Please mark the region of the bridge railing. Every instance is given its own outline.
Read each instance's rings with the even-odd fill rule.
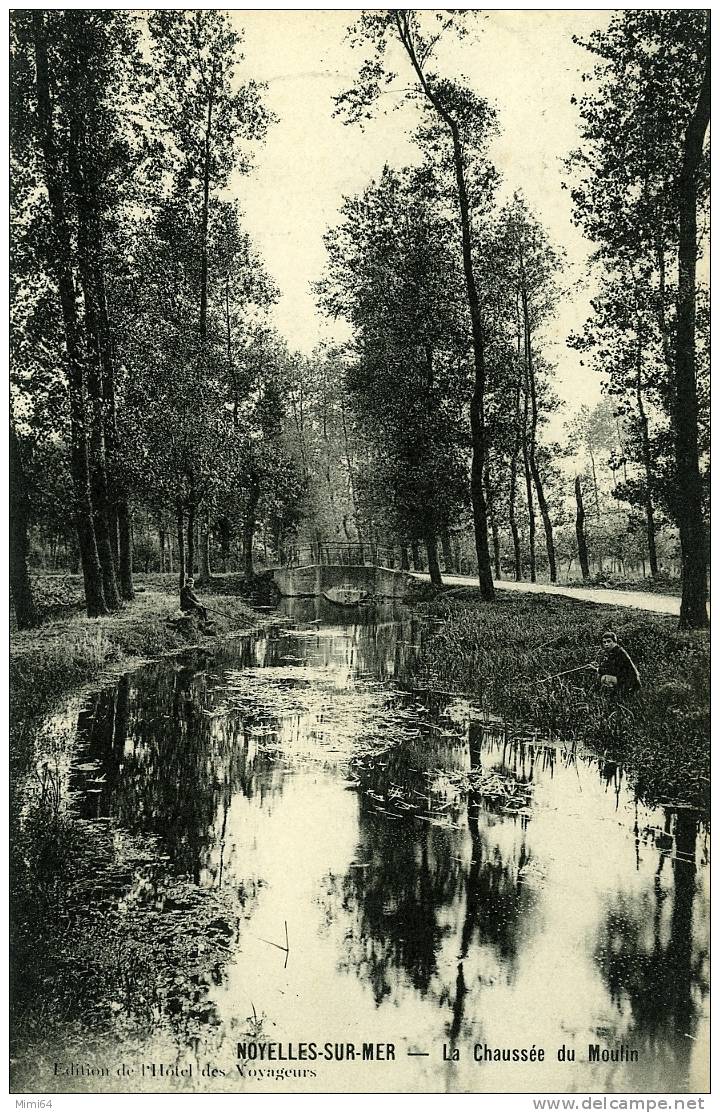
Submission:
[[[392,568],[400,566],[400,549],[389,546],[358,542],[341,543],[337,542],[319,543],[295,546],[287,552],[285,563],[287,567],[296,567],[316,564],[340,566],[380,566]]]

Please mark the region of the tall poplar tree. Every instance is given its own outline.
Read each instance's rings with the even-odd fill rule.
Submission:
[[[630,9],[614,14],[607,29],[593,33],[583,44],[597,60],[579,103],[583,145],[569,160],[575,176],[572,193],[577,221],[597,246],[596,258],[607,270],[623,271],[632,263],[637,281],[651,291],[666,370],[666,401],[675,447],[674,514],[680,532],[683,582],[680,625],[699,628],[707,625],[707,543],[704,517],[696,331],[698,216],[708,197],[708,158],[705,143],[710,114],[710,15],[702,9]]]
[[[445,249],[450,227],[426,193],[425,170],[397,172],[385,167],[379,181],[369,186],[362,196],[344,201],[341,223],[325,236],[329,264],[321,289],[323,304],[332,315],[344,315],[354,328],[354,357],[349,364],[347,378],[350,401],[366,424],[373,450],[364,488],[374,491],[385,512],[386,526],[400,542],[422,541],[427,547],[431,577],[439,583],[438,542],[457,521],[467,504],[467,437],[465,413],[472,375],[467,356],[468,322],[459,260]]]
[[[421,101],[426,113],[420,139],[452,167],[458,247],[461,253],[472,338],[474,381],[469,406],[472,447],[471,481],[470,485],[480,589],[483,599],[493,600],[494,590],[488,539],[488,511],[484,483],[488,440],[486,418],[487,365],[485,331],[473,250],[473,216],[492,180],[481,154],[494,123],[494,114],[488,103],[460,84],[434,73],[431,58],[441,36],[450,31],[462,37],[464,12],[422,13],[413,10],[390,9],[364,13],[351,32],[354,44],[372,52],[362,65],[355,85],[337,99],[338,111],[350,122],[358,122],[368,115],[382,90],[396,75],[385,62],[390,42],[401,48],[415,82],[408,97]],[[431,21],[434,13],[435,21],[427,31],[422,29],[423,14]]]
[[[214,197],[228,185],[232,174],[250,169],[250,143],[264,138],[270,118],[261,100],[261,87],[252,80],[241,83],[236,79],[236,68],[241,59],[241,34],[235,31],[227,14],[216,10],[181,10],[155,10],[148,19],[152,45],[152,67],[156,80],[152,101],[161,148],[157,169],[158,188],[166,188],[174,202],[185,211],[185,234],[193,241],[189,256],[189,277],[197,293],[197,331],[202,346],[209,340],[209,241]],[[194,556],[194,521],[202,498],[201,479],[190,466],[176,492],[177,515],[180,523],[186,506],[188,513],[188,570],[192,575]],[[198,391],[209,364],[204,356],[197,361]],[[203,523],[202,550],[207,555],[207,516]]]

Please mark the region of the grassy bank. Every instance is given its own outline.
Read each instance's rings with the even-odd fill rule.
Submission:
[[[575,587],[597,587],[616,591],[639,592],[675,596],[680,597],[682,593],[682,581],[677,578],[661,573],[656,577],[639,577],[625,576],[617,573],[597,572],[588,579],[576,578],[567,580],[567,585]]]
[[[92,621],[84,615],[78,578],[48,577],[37,594],[46,621],[31,631],[13,631],[10,662],[11,722],[10,869],[13,1085],[16,1091],[44,1088],[53,1076],[53,1062],[76,1043],[79,1057],[86,1059],[89,1034],[130,1040],[150,1027],[187,1043],[215,1019],[208,991],[226,959],[237,930],[237,907],[221,893],[202,890],[182,876],[173,876],[157,838],[118,829],[111,821],[80,818],[61,774],[75,738],[75,719],[71,716],[66,733],[42,715],[72,690],[133,667],[141,661],[194,645],[210,645],[219,636],[257,626],[259,615],[243,599],[218,591],[201,592],[212,621],[213,633],[204,632],[196,618],[179,613],[174,577],[139,577],[137,598],[114,615]],[[40,755],[51,752],[55,760],[41,760]]]
[[[124,829],[110,814],[84,819],[65,777],[76,738],[78,714],[68,714],[53,768],[41,758],[52,749],[47,718],[38,730],[31,719],[70,689],[146,658],[205,641],[194,619],[179,624],[174,587],[150,576],[134,604],[104,620],[89,620],[64,596],[53,603],[64,613],[37,630],[15,635],[11,665],[17,732],[10,737],[16,764],[10,808],[12,1003],[13,1086],[17,1092],[42,1090],[57,1057],[87,1062],[95,1038],[141,1046],[149,1031],[172,1047],[206,1037],[219,1022],[211,988],[220,982],[242,936],[245,902],[254,900],[251,890],[201,888],[169,863],[161,837]],[[471,693],[473,701],[505,716],[510,734],[527,734],[527,726],[555,740],[578,739],[626,765],[644,798],[653,801],[682,801],[704,809],[709,796],[709,640],[706,633],[679,633],[672,618],[552,596],[499,593],[495,604],[482,603],[475,588],[452,588],[417,606],[429,622],[413,677],[418,685]],[[644,689],[635,699],[619,705],[597,694],[591,670],[556,675],[598,658],[601,631],[612,626],[640,668]],[[221,592],[240,586],[226,579],[215,593],[201,593],[214,615],[217,634],[254,625],[257,617],[244,600]],[[173,783],[193,785],[192,778],[172,777]],[[240,1026],[257,1022],[241,1015]]]
[[[460,588],[443,593],[429,607],[429,617],[437,622],[416,664],[417,683],[469,693],[483,706],[505,717],[509,723],[526,725],[553,739],[576,739],[626,765],[641,795],[650,801],[677,801],[704,809],[709,806],[709,705],[710,689],[708,633],[679,631],[675,619],[621,608],[580,602],[556,596],[523,596],[499,592],[496,603],[483,603],[476,589]],[[606,628],[614,629],[640,670],[643,686],[639,694],[620,702],[597,692],[592,669],[557,675],[599,659],[601,633]]]
[[[77,1089],[77,1079],[56,1079],[53,1072],[53,1062],[92,1062],[92,1043],[109,1038],[119,1058],[120,1048],[142,1043],[151,1030],[156,1044],[165,1043],[170,1053],[179,1046],[187,1047],[219,1023],[210,991],[221,980],[240,930],[239,906],[232,889],[214,891],[201,888],[170,870],[159,840],[149,835],[134,835],[106,821],[83,821],[51,791],[39,792],[25,805],[22,824],[13,816],[10,829],[10,966],[11,988],[10,1023],[11,1085],[14,1092]],[[80,1089],[94,1085],[80,1080]]]
[[[215,638],[231,632],[251,628],[259,617],[246,600],[223,593],[202,592],[202,600],[208,607],[213,633],[205,633],[195,616],[183,616],[179,610],[176,584],[173,577],[139,577],[139,591],[134,601],[108,617],[88,619],[78,597],[79,585],[74,578],[67,577],[53,585],[48,577],[40,597],[50,601],[45,607],[46,621],[34,630],[12,631],[10,657],[11,728],[16,737],[25,723],[44,711],[64,693],[79,685],[99,678],[109,670],[118,671],[133,667],[140,660],[179,650],[189,645],[208,644]]]

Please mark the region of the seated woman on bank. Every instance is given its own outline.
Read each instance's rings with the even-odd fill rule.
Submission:
[[[194,591],[194,581],[193,577],[188,577],[180,592],[180,606],[182,611],[189,612],[198,612],[204,622],[207,620],[207,608],[200,601]]]
[[[602,634],[602,643],[604,654],[598,667],[597,680],[599,687],[609,693],[613,692],[620,696],[626,696],[639,690],[641,686],[640,676],[636,667],[626,650],[619,645],[616,632],[608,630]]]

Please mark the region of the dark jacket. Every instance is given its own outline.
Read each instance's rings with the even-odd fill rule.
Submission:
[[[193,588],[186,585],[180,590],[180,606],[183,611],[190,611],[197,610],[204,611],[206,609],[194,592]]]
[[[628,654],[621,646],[616,645],[606,652],[598,667],[598,683],[604,675],[614,676],[617,681],[617,693],[624,695],[637,690],[642,686],[637,668]]]

